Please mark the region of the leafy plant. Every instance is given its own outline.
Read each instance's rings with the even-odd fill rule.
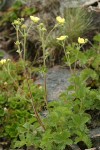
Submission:
[[[33,67],[30,62],[27,61],[26,55],[27,51],[26,48],[26,44],[27,34],[30,28],[26,27],[23,23],[24,19],[18,19],[13,22],[13,25],[16,30],[17,40],[15,43],[17,48],[17,51],[20,57],[18,62],[13,62],[9,60],[2,59],[0,62],[0,121],[0,125],[1,139],[5,138],[11,141],[10,148],[21,148],[24,146],[32,146],[36,149],[49,150],[64,150],[66,146],[70,146],[79,142],[82,141],[87,145],[87,148],[93,146],[89,137],[89,130],[87,125],[91,120],[91,116],[86,112],[87,110],[100,109],[100,92],[99,88],[95,89],[88,84],[89,79],[98,83],[99,78],[99,74],[97,73],[99,69],[99,59],[96,59],[98,53],[99,55],[99,48],[98,43],[99,35],[94,38],[96,41],[96,45],[93,46],[92,51],[91,49],[84,53],[81,49],[86,42],[90,42],[86,39],[78,37],[78,43],[74,43],[66,45],[66,43],[68,36],[65,34],[55,39],[62,48],[65,55],[64,59],[67,66],[69,66],[72,75],[70,79],[70,85],[65,92],[64,91],[56,102],[56,100],[49,103],[47,98],[46,79],[46,72],[47,68],[46,61],[50,54],[47,50],[48,46],[48,40],[53,30],[63,27],[65,19],[58,16],[56,19],[57,22],[52,30],[48,34],[46,28],[44,24],[40,22],[40,18],[32,16],[30,16],[32,23],[30,26],[34,25],[38,32],[40,38],[43,56],[43,66],[38,69]],[[35,70],[42,73],[44,78],[44,87],[34,84],[34,75]],[[77,62],[79,62],[79,65],[85,69],[79,72],[76,71],[77,66]],[[22,44],[19,37],[19,36],[20,34],[23,38]],[[96,51],[92,53],[93,48],[96,47]],[[91,57],[96,58],[90,61]],[[74,68],[71,67],[74,63]]]
[[[7,63],[1,64],[0,65],[0,127],[1,125],[0,132],[1,132],[0,137],[1,138],[5,137],[6,139],[18,137],[18,134],[17,129],[20,125],[22,123],[29,118],[33,118],[34,114],[32,107],[30,104],[31,102],[30,93],[28,87],[24,74],[23,62],[21,61],[16,62],[16,63],[9,61],[5,62]],[[38,106],[38,110],[41,111],[42,106],[43,102],[43,90],[41,89],[39,89],[39,87],[33,84],[33,80],[31,79],[30,78],[29,83],[31,86],[32,94],[33,94],[36,105],[37,108]],[[31,65],[27,63],[26,66],[28,67]],[[30,75],[30,74],[28,71],[28,75]],[[30,69],[32,69],[31,67]]]

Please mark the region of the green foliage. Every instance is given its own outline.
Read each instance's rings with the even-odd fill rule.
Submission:
[[[56,39],[63,48],[65,55],[65,62],[69,67],[72,74],[70,80],[70,84],[66,91],[62,93],[57,101],[56,100],[48,103],[47,99],[46,86],[46,74],[47,70],[46,61],[47,57],[50,55],[46,50],[48,47],[46,41],[48,38],[46,32],[47,31],[43,23],[38,24],[40,20],[38,17],[31,16],[30,19],[34,22],[37,27],[42,45],[43,59],[43,67],[37,69],[32,66],[30,62],[26,61],[26,42],[27,32],[25,24],[22,32],[20,28],[23,19],[18,19],[14,21],[13,26],[15,27],[17,35],[17,39],[16,44],[20,58],[18,62],[14,62],[9,60],[1,60],[0,63],[0,128],[0,139],[5,138],[8,142],[8,138],[11,143],[10,148],[23,148],[23,146],[33,146],[37,149],[46,150],[64,150],[66,146],[70,146],[79,142],[83,141],[89,148],[93,146],[89,137],[89,130],[87,125],[91,120],[91,116],[86,112],[89,110],[100,109],[100,100],[99,77],[99,57],[98,57],[100,53],[99,48],[99,35],[94,37],[95,43],[91,48],[91,49],[85,52],[81,51],[82,47],[86,42],[82,37],[81,42],[69,44],[66,47],[66,35]],[[34,84],[34,79],[33,74],[35,70],[42,73],[44,77],[44,88],[40,86]],[[23,53],[22,52],[21,43],[19,39],[19,31],[24,38],[23,42],[24,48]],[[83,70],[77,73],[76,69],[77,65],[77,62],[79,62],[79,66],[83,67]],[[53,29],[60,26],[64,18],[60,18],[60,19]],[[92,82],[95,82],[95,89],[92,85]],[[72,64],[74,66],[72,69]]]
[[[35,121],[34,124],[29,121],[27,122],[22,126],[18,128],[19,135],[20,141],[15,141],[15,143],[14,147],[21,147],[26,144],[28,146],[34,145],[37,149],[39,147],[46,150],[53,150],[51,149],[57,150],[55,149],[61,150],[65,150],[63,149],[67,146],[65,145],[71,145],[80,141],[84,141],[88,146],[89,147],[91,147],[91,143],[88,136],[88,130],[85,124],[90,120],[90,117],[86,114],[82,112],[78,112],[79,109],[77,109],[77,113],[73,108],[77,106],[71,101],[69,101],[69,103],[65,100],[58,100],[60,101],[52,102],[49,105],[49,113],[46,118],[43,118],[46,128],[46,130],[44,133]],[[80,123],[80,127],[79,125]]]
[[[0,59],[4,57],[4,52],[0,51]]]
[[[5,138],[10,140],[12,138],[18,137],[18,133],[17,129],[20,125],[21,124],[25,123],[29,118],[32,118],[33,120],[34,113],[31,104],[30,92],[29,91],[28,86],[25,79],[26,73],[24,75],[24,72],[23,61],[13,62],[9,61],[4,64],[0,64],[0,127],[1,125],[0,132],[0,138],[6,137]],[[37,108],[38,106],[38,110],[41,111],[42,106],[43,102],[43,89],[39,89],[39,87],[35,85],[34,84],[32,79],[31,79],[29,80],[28,80],[30,85],[31,85],[32,94],[33,94],[36,105]],[[26,62],[26,67],[28,67],[32,70],[33,68],[31,67],[30,66],[30,63]],[[27,77],[28,76],[30,75],[28,71]]]

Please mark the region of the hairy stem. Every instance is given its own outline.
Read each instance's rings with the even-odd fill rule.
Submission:
[[[32,94],[29,83],[28,78],[27,79],[28,87],[30,94],[31,101],[32,107],[34,111],[36,117],[40,125],[44,130],[45,132],[46,129],[40,117],[40,115],[39,115],[34,103],[33,95]]]
[[[22,60],[22,56],[20,47],[19,34],[19,30],[20,29],[16,28],[16,32],[17,40],[19,43],[17,46],[20,53],[19,54],[19,55]]]
[[[27,36],[25,32],[25,28],[24,31],[24,57],[23,55],[24,62],[26,58],[25,59],[26,55],[26,42]]]
[[[39,33],[42,44],[43,56],[43,64],[44,70],[46,67],[46,47],[45,38],[44,31],[43,33],[40,29],[39,32]],[[44,90],[45,94],[44,92],[45,96],[44,94],[44,100],[47,108],[48,103],[47,94],[47,85],[46,76],[47,78],[45,71],[43,72],[44,80]]]
[[[65,44],[66,43],[62,42],[62,48],[63,46],[65,56],[68,63],[68,64],[71,74],[73,73],[70,62],[69,56],[70,55],[66,53]]]

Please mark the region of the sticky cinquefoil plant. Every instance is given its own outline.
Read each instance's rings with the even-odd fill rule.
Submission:
[[[63,149],[67,146],[66,145],[72,146],[71,145],[80,141],[84,141],[87,146],[91,148],[91,143],[89,138],[88,135],[88,130],[86,126],[86,124],[90,119],[89,115],[85,114],[83,107],[83,102],[79,96],[80,100],[79,103],[76,99],[75,103],[73,97],[71,94],[72,98],[70,98],[71,101],[66,100],[65,98],[61,100],[55,102],[55,101],[48,104],[46,101],[46,103],[48,112],[45,118],[43,117],[42,116],[42,121],[45,127],[41,128],[40,127],[40,126],[36,120],[32,124],[30,120],[26,121],[26,123],[22,125],[18,128],[18,133],[20,141],[14,141],[14,147],[21,147],[25,145],[29,146],[33,146],[33,144],[35,148],[41,148],[47,150],[54,150],[58,149],[59,150],[65,150]],[[46,59],[48,55],[47,54],[46,50],[47,46],[45,40],[46,42],[46,29],[43,23],[37,24],[40,20],[39,18],[32,16],[31,15],[31,20],[35,23],[36,23],[38,31],[39,31],[40,39],[42,44],[43,52],[43,67],[45,70],[46,66]],[[64,42],[68,37],[67,35],[63,35],[63,36],[57,38],[58,41],[60,41],[65,53],[66,60],[68,63],[68,65],[71,69],[71,65],[72,63],[70,57],[70,53],[68,50],[66,54],[66,51]],[[58,24],[64,24],[65,20],[64,18],[59,17],[55,18],[57,19]],[[79,37],[78,42],[81,44],[83,44],[87,41]],[[80,49],[80,44],[76,44],[77,45],[78,53]],[[78,131],[75,131],[78,127],[80,123],[80,127]],[[82,86],[85,86],[85,84],[83,81]],[[74,60],[74,62],[77,61],[78,57],[77,55],[77,59]],[[46,76],[44,76],[45,81],[46,79]],[[43,75],[46,75],[45,71]],[[77,82],[73,87],[76,86]],[[55,25],[54,29],[57,26]],[[46,82],[45,82],[45,86],[46,86]],[[88,89],[85,90],[88,91]],[[80,119],[83,118],[82,120]]]
[[[33,146],[34,149],[49,150],[64,150],[68,145],[69,147],[73,144],[76,144],[82,140],[88,147],[92,147],[91,141],[89,137],[89,131],[87,127],[87,123],[89,123],[91,118],[89,114],[86,113],[86,110],[97,108],[97,104],[99,103],[99,90],[92,90],[91,87],[87,86],[87,81],[90,77],[94,80],[98,80],[98,75],[94,70],[86,68],[81,72],[77,74],[76,68],[77,64],[75,63],[78,61],[80,62],[80,66],[87,66],[89,55],[87,60],[87,54],[85,54],[80,50],[82,47],[88,40],[83,38],[78,37],[78,42],[66,45],[67,38],[69,38],[66,34],[60,35],[62,36],[56,38],[57,43],[61,45],[63,49],[65,56],[65,62],[67,66],[69,66],[72,75],[70,79],[70,85],[66,91],[62,93],[58,100],[48,103],[47,96],[46,77],[47,71],[46,60],[50,54],[47,50],[47,42],[53,30],[61,28],[65,24],[65,19],[58,16],[56,19],[57,23],[48,35],[45,25],[41,22],[40,18],[33,16],[29,16],[32,22],[31,26],[34,24],[39,34],[43,55],[43,65],[40,69],[36,69],[43,74],[44,78],[44,88],[40,86],[34,85],[34,79],[32,75],[35,69],[27,60],[26,57],[27,50],[26,45],[27,34],[30,27],[26,27],[22,19],[15,20],[13,24],[16,30],[17,40],[15,43],[17,47],[17,51],[20,57],[19,61],[15,63],[11,61],[5,60],[0,60],[0,80],[1,84],[0,101],[0,124],[2,128],[0,128],[1,132],[1,138],[6,137],[11,142],[10,149],[28,147]],[[20,40],[19,35],[23,36],[23,44]],[[75,64],[73,69],[72,64]],[[45,115],[43,114],[45,109]]]

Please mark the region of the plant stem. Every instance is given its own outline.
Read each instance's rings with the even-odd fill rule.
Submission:
[[[45,70],[46,68],[46,44],[44,36],[45,36],[44,33],[44,31],[43,33],[40,29],[39,32],[39,33],[42,44],[43,56],[43,66]],[[48,103],[47,94],[47,83],[46,79],[47,75],[46,77],[46,73],[44,70],[43,74],[44,78],[44,100],[47,108]]]
[[[35,106],[33,97],[30,87],[28,80],[28,77],[27,79],[28,87],[30,94],[31,101],[32,107],[34,111],[36,117],[39,123],[44,130],[45,132],[46,129],[39,115]]]
[[[64,51],[66,59],[68,62],[68,64],[71,74],[73,73],[70,63],[69,54],[66,53],[65,44],[63,41],[62,44]]]
[[[46,38],[46,43],[48,43],[48,39],[50,35],[54,30],[54,29],[58,27],[58,24],[56,24],[52,29],[52,31],[51,29]]]
[[[26,34],[29,34],[29,32],[33,24],[33,22],[32,22],[29,27]]]
[[[23,34],[24,38],[24,55],[23,58],[25,62],[26,52],[26,43],[27,35],[25,31],[25,28],[24,31],[24,36]]]
[[[69,55],[67,57],[68,62],[69,66],[69,68],[72,75],[73,73],[70,62]]]
[[[22,56],[20,46],[19,35],[19,28],[16,28],[16,32],[17,40],[19,43],[17,46],[18,46],[18,49],[20,53],[19,54],[19,55],[22,60]]]
[[[24,39],[24,48],[23,46],[24,50],[24,58],[22,56],[20,48],[20,44],[16,45],[18,46],[18,49],[20,53],[19,54],[21,59],[23,60],[24,59],[24,64],[23,65],[24,71],[24,75],[26,75],[26,77],[28,88],[30,95],[32,107],[34,111],[35,115],[35,116],[37,119],[40,125],[43,129],[45,132],[46,129],[40,117],[40,115],[39,115],[37,110],[35,106],[34,100],[30,87],[28,79],[25,65],[25,61],[26,49],[26,40],[27,34],[24,28],[24,35],[23,33]],[[16,28],[17,41],[19,42],[19,28]]]
[[[46,77],[47,79],[46,74],[44,74],[44,87],[45,93],[44,94],[46,95],[44,95],[46,106],[48,105],[47,94],[47,82]]]
[[[78,58],[79,51],[76,51],[76,60],[74,66],[74,74],[76,74],[76,69]]]
[[[44,73],[44,85],[45,95],[44,95],[46,106],[48,105],[47,94],[47,82],[46,78],[47,76],[45,72]],[[42,40],[43,42],[42,41],[43,53],[43,62],[44,70],[46,68],[46,64],[45,53],[45,46],[44,39]]]

